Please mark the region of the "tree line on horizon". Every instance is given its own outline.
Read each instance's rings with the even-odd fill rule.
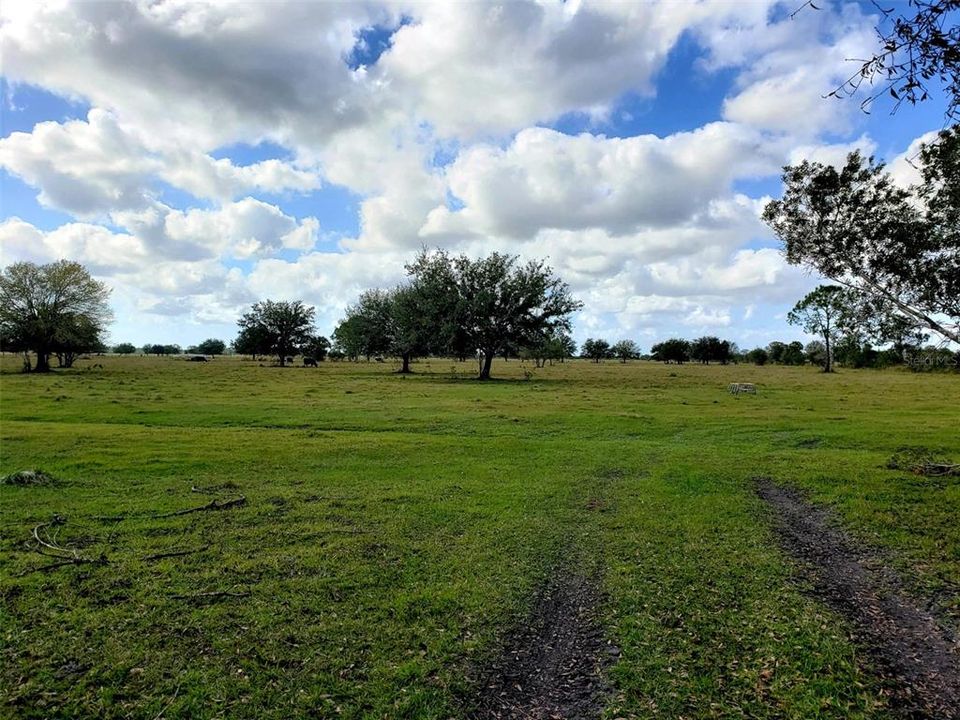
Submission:
[[[799,301],[788,316],[788,321],[821,338],[823,370],[830,372],[836,359],[859,367],[888,362],[926,341],[929,331],[960,345],[960,125],[941,131],[935,141],[922,145],[917,160],[920,182],[907,190],[898,186],[882,164],[852,151],[841,168],[808,161],[783,168],[784,196],[767,204],[762,217],[782,242],[788,262],[815,271],[835,284],[822,285]],[[542,260],[520,264],[517,257],[496,252],[479,260],[438,251],[422,251],[407,268],[407,280],[391,289],[373,289],[362,294],[333,333],[333,343],[313,331],[314,310],[301,302],[259,302],[241,317],[234,351],[246,354],[277,354],[281,364],[300,351],[321,358],[328,352],[354,357],[388,354],[401,359],[401,372],[409,372],[411,358],[437,355],[480,358],[479,377],[489,379],[493,357],[526,355],[540,362],[571,356],[570,315],[582,306]],[[105,350],[104,338],[113,314],[108,304],[110,289],[75,261],[61,260],[43,265],[19,261],[0,270],[0,350],[24,353],[25,371],[49,372],[51,355],[64,367],[70,367],[80,353]],[[670,340],[651,350],[651,357],[703,356],[695,342],[684,350],[681,340]],[[636,350],[618,342],[616,351],[591,337],[585,354],[599,360],[608,350],[626,361]],[[174,345],[149,345],[152,354],[170,354],[180,349]],[[714,347],[708,361],[721,361],[732,348]],[[754,348],[752,357],[759,359],[768,348]],[[122,343],[116,348],[128,353],[131,344]],[[874,348],[887,344],[893,354]]]
[[[244,354],[278,356],[281,367],[293,355],[305,348],[318,360],[328,353],[351,359],[388,355],[400,359],[400,373],[409,373],[411,361],[416,357],[439,356],[479,359],[479,379],[490,379],[493,358],[522,351],[545,357],[564,353],[569,344],[570,316],[583,305],[571,296],[568,286],[542,261],[520,262],[517,256],[495,252],[479,260],[438,250],[422,251],[406,266],[407,280],[390,289],[371,289],[362,293],[333,332],[333,343],[313,333],[314,309],[301,301],[283,302],[267,300],[253,305],[239,320],[240,333],[233,347]]]

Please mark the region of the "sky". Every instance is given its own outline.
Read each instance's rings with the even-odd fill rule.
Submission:
[[[839,163],[854,148],[885,160],[897,181],[910,184],[918,144],[944,126],[943,106],[935,101],[895,112],[882,100],[864,114],[858,99],[825,99],[877,46],[877,8],[869,3],[818,3],[819,10],[768,1],[562,2],[198,2],[136,0],[132,2],[7,2],[0,10],[0,263],[76,259],[113,289],[111,342],[192,344],[209,337],[233,340],[238,316],[257,300],[302,300],[316,307],[317,331],[329,335],[362,290],[403,282],[405,265],[424,246],[479,257],[495,250],[547,261],[585,306],[574,318],[574,338],[634,339],[645,352],[659,339],[717,334],[746,348],[805,337],[784,320],[789,307],[823,280],[787,263],[760,215],[766,202],[780,195],[782,166],[805,159]]]

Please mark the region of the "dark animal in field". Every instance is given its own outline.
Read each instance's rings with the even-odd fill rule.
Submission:
[[[196,355],[189,358],[189,361],[194,362],[207,362],[208,358],[204,356],[200,355]]]
[[[303,365],[306,367],[318,367],[317,360],[314,358],[308,357],[303,358]]]

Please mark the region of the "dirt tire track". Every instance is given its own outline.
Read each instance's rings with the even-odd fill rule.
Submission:
[[[597,615],[600,599],[596,583],[574,572],[557,570],[537,594],[532,613],[524,623],[509,634],[499,657],[480,677],[478,696],[473,703],[469,718],[525,720],[588,720],[601,716],[607,689],[601,672],[619,651],[606,643]]]
[[[829,511],[809,503],[798,491],[779,486],[769,478],[755,478],[757,493],[773,509],[775,525],[783,548],[802,562],[804,576],[812,582],[815,595],[849,620],[856,640],[875,662],[882,680],[890,689],[893,709],[906,717],[917,719],[960,720],[960,646],[955,636],[905,592],[901,582],[876,554],[859,545],[840,529]]]

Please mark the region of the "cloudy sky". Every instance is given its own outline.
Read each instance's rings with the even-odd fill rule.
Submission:
[[[784,322],[785,312],[817,279],[785,264],[777,243],[758,218],[765,201],[780,194],[780,166],[805,158],[835,161],[857,146],[886,160],[905,179],[916,140],[943,126],[942,104],[891,112],[886,103],[863,115],[858,102],[823,99],[876,47],[876,8],[868,3],[837,4],[789,15],[801,2],[738,1],[430,3],[138,2],[5,2],[0,10],[2,125],[0,156],[2,263],[75,258],[114,288],[112,341],[193,343],[207,337],[234,338],[238,313],[258,299],[304,299],[317,307],[318,329],[329,335],[347,305],[365,288],[393,285],[420,246],[440,247],[477,256],[496,250],[548,260],[586,306],[576,317],[576,337],[635,338],[643,348],[669,335],[720,334],[748,347],[801,336]]]

